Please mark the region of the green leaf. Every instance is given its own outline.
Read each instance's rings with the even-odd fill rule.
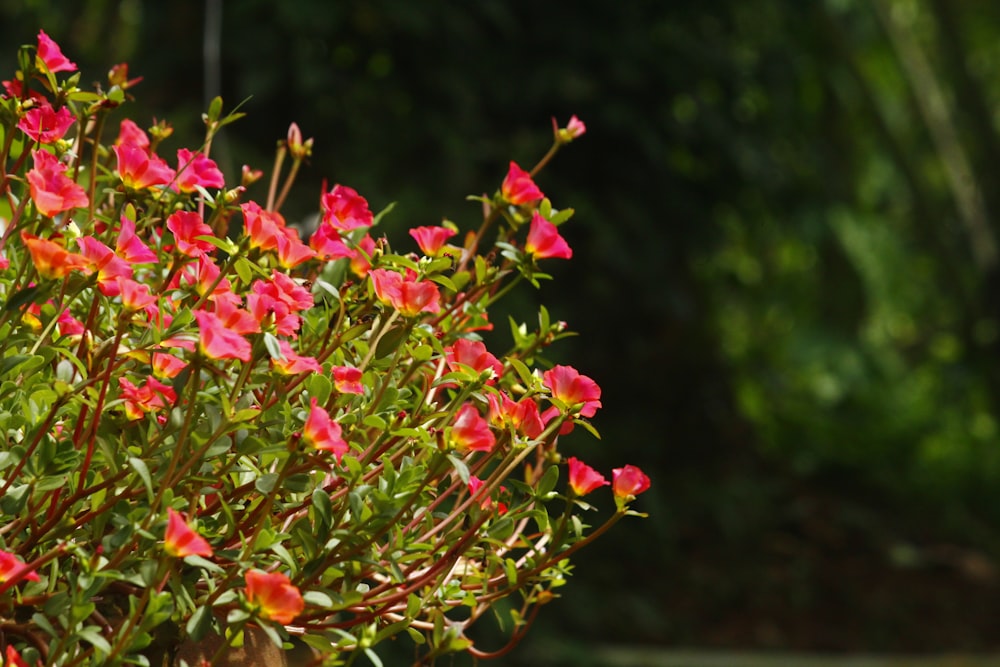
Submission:
[[[550,465],[541,479],[538,483],[536,491],[538,496],[543,497],[552,492],[556,485],[558,480],[559,474],[558,466],[554,465]]]
[[[261,494],[270,494],[274,489],[278,480],[278,474],[274,473],[266,473],[258,478],[255,482],[255,487]]]
[[[152,503],[155,497],[151,476],[148,468],[143,460],[135,457],[129,457],[129,464],[141,479],[146,489],[149,502]]]
[[[326,404],[332,392],[333,385],[329,378],[320,373],[312,373],[307,378],[304,383],[309,396],[317,400],[317,404],[322,405]]]

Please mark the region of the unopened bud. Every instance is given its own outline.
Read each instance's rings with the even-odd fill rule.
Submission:
[[[242,165],[241,185],[247,187],[251,185],[261,178],[262,178],[263,174],[262,170],[252,169],[247,165]]]
[[[289,128],[287,138],[287,148],[294,160],[301,160],[310,156],[313,143],[313,137],[303,141],[301,131],[297,124],[293,122]]]

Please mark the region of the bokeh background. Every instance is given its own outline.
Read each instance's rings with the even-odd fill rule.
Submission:
[[[637,504],[652,517],[625,522],[578,560],[575,578],[505,665],[626,665],[601,647],[712,647],[850,652],[986,651],[998,648],[1000,528],[1000,182],[1000,4],[973,0],[580,0],[564,3],[523,0],[75,0],[0,0],[0,66],[12,73],[16,49],[44,28],[83,70],[83,84],[103,80],[110,64],[126,61],[143,80],[129,113],[139,121],[168,120],[177,130],[167,149],[197,142],[207,100],[220,93],[229,108],[242,101],[247,118],[227,128],[213,154],[231,175],[244,163],[264,169],[292,120],[316,140],[313,158],[285,212],[294,221],[314,212],[323,178],[356,187],[376,209],[398,202],[382,229],[400,240],[408,227],[448,219],[471,229],[479,212],[464,196],[496,189],[510,159],[532,165],[548,146],[551,120],[578,115],[589,129],[537,179],[555,205],[578,211],[565,233],[575,251],[573,262],[551,266],[556,282],[518,295],[511,311],[528,313],[541,301],[580,334],[551,352],[601,382],[605,407],[594,420],[604,439],[582,437],[563,446],[606,470],[628,461],[646,468],[655,485]]]

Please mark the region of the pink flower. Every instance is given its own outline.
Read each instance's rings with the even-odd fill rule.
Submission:
[[[365,390],[362,381],[363,374],[361,370],[357,368],[346,366],[333,366],[332,373],[335,387],[340,393],[363,395]]]
[[[573,115],[565,128],[556,129],[556,134],[557,138],[560,143],[568,143],[581,136],[586,132],[586,127],[584,123],[578,119],[577,115]],[[553,119],[553,126],[557,127],[555,119]]]
[[[421,226],[409,230],[410,236],[415,239],[422,252],[427,256],[432,257],[436,256],[443,246],[445,242],[456,234],[454,230],[441,226]]]
[[[0,583],[15,582],[25,579],[29,581],[39,581],[39,575],[33,570],[27,570],[24,563],[14,554],[0,550]]]
[[[477,373],[482,373],[486,371],[490,371],[494,379],[502,374],[503,367],[499,360],[487,350],[484,343],[463,338],[459,338],[453,345],[445,347],[444,351],[449,369],[453,371],[461,370],[461,366],[467,366]]]
[[[140,283],[127,277],[119,276],[116,279],[118,292],[126,309],[137,312],[143,310],[155,304],[158,300],[157,295],[151,293],[148,285]]]
[[[169,183],[174,179],[175,173],[162,159],[155,155],[150,155],[143,149],[132,144],[124,143],[113,147],[117,160],[117,168],[119,176],[126,187],[135,190],[145,189],[157,185],[164,185]]]
[[[550,258],[556,258],[571,259],[572,251],[563,237],[559,234],[555,225],[541,216],[538,212],[534,212],[532,218],[525,246],[525,251],[537,259]]]
[[[369,208],[368,202],[353,189],[342,185],[335,185],[331,191],[321,195],[322,223],[330,225],[338,231],[345,232],[362,227],[372,226],[374,217]]]
[[[490,451],[495,443],[495,438],[486,420],[480,414],[473,404],[466,403],[458,411],[451,428],[451,438],[457,448],[463,451]]]
[[[193,313],[197,321],[199,330],[199,346],[202,353],[210,359],[238,359],[248,363],[252,356],[252,346],[243,336],[227,328],[221,319],[213,313],[203,310],[197,310]]]
[[[51,144],[62,138],[75,121],[75,117],[65,105],[56,112],[47,101],[26,112],[18,124],[19,128],[35,141],[41,144]]]
[[[72,72],[77,70],[76,64],[68,60],[63,54],[59,46],[43,31],[39,30],[38,36],[37,53],[38,59],[47,71],[54,73],[62,71]]]
[[[413,317],[423,312],[436,313],[440,311],[440,294],[436,285],[429,281],[418,281],[410,275],[404,278],[401,274],[385,269],[377,269],[369,272],[377,298],[384,303],[391,306],[407,317]]]
[[[119,134],[113,145],[130,144],[148,153],[150,141],[146,132],[130,119],[123,119],[120,123]]]
[[[333,452],[338,463],[349,449],[349,445],[342,437],[342,430],[340,424],[331,418],[328,412],[317,404],[316,398],[311,398],[310,411],[303,429],[303,438],[307,443],[320,450]]]
[[[39,212],[48,218],[73,209],[89,206],[89,200],[84,188],[67,176],[65,166],[52,154],[43,150],[37,150],[32,152],[35,167],[26,174],[29,185],[29,194]]]
[[[164,542],[164,549],[171,556],[178,558],[183,558],[190,555],[209,557],[213,556],[213,550],[209,543],[187,524],[181,514],[168,507],[168,522]]]
[[[130,264],[115,254],[110,248],[91,236],[84,236],[77,239],[77,243],[83,256],[87,259],[92,270],[98,272],[98,287],[105,296],[119,296],[120,290],[117,278],[132,278],[133,270]]]
[[[627,465],[622,468],[613,469],[613,480],[612,485],[614,495],[618,498],[626,501],[631,499],[647,490],[650,486],[650,478],[637,467],[631,465]]]
[[[277,573],[269,573],[258,570],[250,570],[245,573],[246,589],[246,598],[250,606],[256,609],[261,618],[274,621],[282,624],[290,624],[304,609],[304,600],[298,588],[294,586],[285,574]]]
[[[569,484],[571,489],[575,495],[580,496],[586,495],[603,485],[608,485],[609,483],[602,475],[586,464],[574,457],[570,457],[567,461],[569,469]]]
[[[153,263],[159,261],[157,255],[144,243],[136,235],[135,223],[123,214],[120,219],[121,225],[115,249],[116,254],[130,263]]]
[[[258,248],[265,251],[278,248],[278,239],[286,223],[280,214],[266,211],[255,202],[250,201],[241,205],[241,211],[243,215],[245,231],[250,238],[251,248]]]
[[[55,242],[34,236],[21,230],[21,238],[30,253],[33,265],[40,275],[47,278],[63,278],[75,271],[90,272],[90,264],[87,259],[81,255],[69,252]]]
[[[118,380],[122,397],[124,401],[126,416],[132,421],[140,419],[147,413],[163,410],[175,403],[177,399],[176,393],[171,386],[158,381],[152,377],[148,377],[142,387],[138,387],[122,376]]]
[[[581,416],[592,417],[601,406],[601,390],[597,383],[590,378],[581,374],[575,369],[569,366],[558,365],[543,373],[543,384],[550,389],[553,397],[565,404],[572,410],[578,409]]]
[[[201,215],[194,211],[176,211],[167,218],[166,227],[174,236],[176,243],[177,251],[184,255],[191,257],[198,257],[204,254],[214,252],[215,246],[208,242],[197,238],[199,236],[214,236],[213,229],[203,222]]]
[[[536,185],[529,174],[512,161],[509,166],[509,170],[501,185],[501,193],[506,201],[516,206],[534,203],[542,199],[544,195]]]
[[[539,411],[538,403],[532,397],[525,397],[516,402],[502,392],[498,395],[491,393],[487,396],[489,407],[489,416],[491,423],[499,427],[510,425],[517,431],[530,438],[537,438],[544,430],[545,425]]]
[[[294,375],[306,372],[321,372],[322,368],[316,359],[312,357],[302,356],[298,355],[287,341],[281,340],[279,343],[279,348],[283,356],[283,359],[272,359],[272,363],[277,370],[284,375]]]
[[[197,185],[206,188],[223,188],[225,184],[223,175],[214,161],[202,154],[193,152],[185,148],[177,150],[178,168],[178,175],[175,187],[182,192],[195,192]]]

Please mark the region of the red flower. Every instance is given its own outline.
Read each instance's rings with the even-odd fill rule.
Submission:
[[[117,278],[132,278],[133,272],[131,265],[123,259],[119,257],[108,247],[93,237],[85,236],[77,239],[77,243],[81,251],[81,255],[85,257],[90,264],[92,270],[98,272],[98,287],[105,296],[118,296],[121,290]]]
[[[516,206],[533,203],[542,199],[544,195],[536,185],[529,174],[512,161],[509,166],[509,170],[501,185],[501,193],[506,201]]]
[[[130,263],[153,263],[159,261],[157,255],[144,243],[136,235],[135,223],[122,214],[121,218],[121,225],[115,251],[118,255]]]
[[[59,47],[44,31],[39,30],[38,36],[37,53],[38,59],[46,70],[52,73],[63,71],[72,72],[77,70],[76,64],[70,61],[63,55]]]
[[[181,514],[168,507],[168,522],[164,542],[164,549],[170,556],[181,558],[191,555],[209,557],[213,556],[213,550],[209,543],[187,524]]]
[[[362,371],[357,368],[346,366],[335,366],[332,370],[332,374],[337,391],[342,393],[364,395],[364,387],[361,381],[363,376]]]
[[[0,550],[0,582],[6,583],[11,582],[15,583],[23,579],[30,581],[39,581],[39,575],[33,570],[28,570],[23,562],[14,554]]]
[[[610,484],[602,475],[586,464],[574,457],[570,457],[567,461],[569,469],[569,485],[574,494],[578,496],[582,496],[587,494],[604,485]]]
[[[158,156],[149,154],[143,149],[132,144],[124,143],[113,147],[117,159],[118,173],[124,185],[128,188],[135,190],[145,189],[157,185],[164,185],[169,183],[175,178],[175,172]]]
[[[481,374],[486,371],[490,371],[494,379],[502,374],[503,367],[499,360],[487,350],[485,344],[480,341],[475,341],[460,337],[453,345],[445,347],[444,351],[448,366],[451,371],[458,371],[464,365]]]
[[[216,247],[207,241],[197,239],[198,236],[214,236],[213,229],[203,222],[202,216],[193,211],[176,211],[167,218],[166,226],[174,236],[176,243],[177,251],[189,257],[198,257],[206,253],[211,253]]]
[[[378,269],[370,272],[374,290],[379,300],[391,306],[407,317],[413,317],[423,312],[436,313],[440,311],[440,294],[436,285],[429,281],[418,281],[413,277],[409,275],[405,278],[400,274],[386,269]]]
[[[495,443],[495,438],[486,421],[472,404],[466,403],[459,409],[451,428],[451,437],[457,448],[464,451],[490,451]]]
[[[548,258],[559,258],[570,259],[573,252],[563,237],[559,234],[555,225],[541,216],[538,212],[534,212],[532,218],[525,246],[525,251],[537,259]]]
[[[175,403],[177,399],[176,394],[171,386],[160,382],[152,377],[147,378],[146,382],[142,387],[138,387],[125,378],[121,376],[118,381],[125,407],[126,415],[130,420],[139,420],[147,413],[162,410]]]
[[[34,266],[41,276],[48,278],[63,278],[72,272],[79,271],[89,273],[90,267],[87,258],[75,253],[69,252],[54,242],[36,237],[22,230],[21,237],[29,251]]]
[[[436,256],[447,240],[455,235],[457,231],[441,226],[421,226],[409,230],[410,236],[415,239],[422,252],[426,255],[431,257]]]
[[[3,667],[31,667],[21,656],[12,644],[8,644],[5,651],[4,661],[1,663]],[[35,664],[41,666],[40,661]]]
[[[298,355],[287,341],[283,340],[279,342],[279,347],[283,357],[282,359],[272,359],[272,363],[281,374],[288,375],[294,375],[305,372],[321,372],[322,368],[316,359],[312,357],[302,356]]]
[[[622,468],[613,469],[613,492],[616,497],[623,500],[629,500],[650,488],[650,478],[637,467],[631,465],[627,465]]]
[[[178,167],[175,188],[183,192],[195,192],[197,185],[206,188],[221,188],[225,186],[224,177],[214,161],[200,153],[193,152],[185,148],[177,150]]]
[[[144,152],[148,152],[150,141],[147,133],[131,120],[127,119],[123,119],[120,124],[120,129],[119,134],[113,145],[130,144],[143,150]]]
[[[65,166],[52,154],[43,150],[37,150],[32,152],[35,167],[26,174],[29,185],[29,194],[39,212],[48,217],[53,217],[58,214],[76,208],[88,206],[89,200],[84,188],[67,176]]]
[[[331,418],[325,409],[317,405],[317,399],[312,397],[308,416],[303,429],[303,437],[307,443],[318,449],[333,452],[339,464],[343,456],[350,449],[347,443],[342,437],[342,430],[340,424]]]
[[[251,248],[258,248],[265,251],[277,248],[278,244],[278,239],[285,224],[283,217],[279,214],[266,211],[255,202],[251,201],[240,205],[244,220],[245,231],[250,239]]]
[[[36,142],[43,144],[51,144],[63,137],[71,125],[75,122],[75,118],[68,108],[64,106],[56,112],[49,103],[45,102],[27,111],[17,126]]]
[[[579,415],[586,417],[592,417],[601,406],[601,390],[597,383],[590,378],[581,374],[572,367],[558,365],[543,373],[543,384],[551,390],[552,396],[573,409],[579,409]]]
[[[531,438],[537,438],[544,430],[545,425],[540,414],[537,402],[532,397],[525,397],[516,402],[500,391],[498,399],[497,394],[490,393],[487,398],[490,406],[489,415],[491,423],[497,426],[511,425],[516,430]]]
[[[238,359],[248,363],[252,356],[252,346],[243,336],[227,328],[221,319],[213,313],[203,310],[196,310],[194,315],[198,323],[199,333],[199,346],[202,353],[210,359]]]
[[[363,227],[370,227],[373,223],[374,217],[369,208],[368,202],[353,189],[342,185],[335,185],[331,191],[321,195],[322,223],[332,226],[336,230],[344,232]]]
[[[298,588],[291,583],[286,575],[279,573],[269,573],[258,570],[250,570],[245,573],[247,603],[256,609],[260,617],[283,624],[291,623],[304,609],[304,601]]]

